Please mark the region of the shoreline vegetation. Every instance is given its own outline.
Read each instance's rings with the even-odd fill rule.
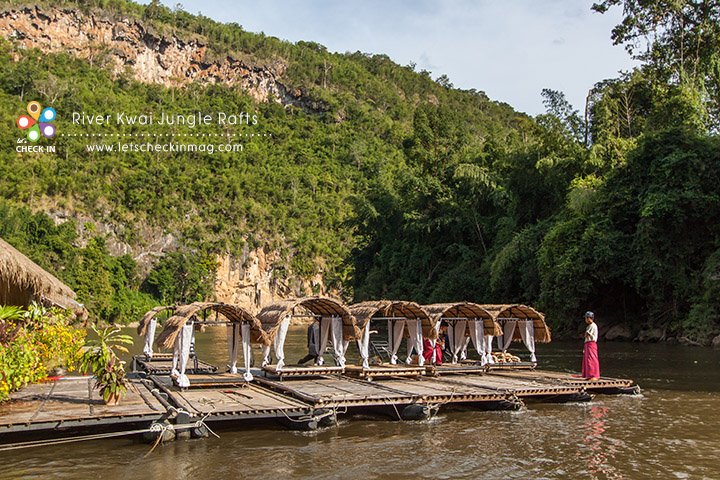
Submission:
[[[96,323],[119,324],[135,320],[154,305],[212,299],[217,254],[231,254],[242,265],[252,248],[278,253],[270,268],[274,278],[288,281],[322,277],[322,288],[354,302],[382,298],[403,298],[425,304],[455,300],[530,304],[544,312],[555,337],[574,336],[586,309],[597,312],[600,326],[622,338],[652,340],[675,338],[689,344],[720,344],[720,113],[720,2],[643,6],[635,0],[604,0],[594,10],[623,9],[626,19],[609,34],[643,64],[612,79],[599,79],[578,111],[555,89],[542,90],[547,112],[533,118],[488,98],[483,91],[455,89],[448,76],[393,63],[386,55],[360,52],[337,54],[314,42],[291,43],[150,2],[148,6],[117,0],[22,3],[2,2],[0,19],[33,34],[0,39],[0,102],[9,125],[31,100],[54,107],[67,133],[130,135],[140,125],[71,125],[71,113],[146,115],[163,112],[190,118],[243,112],[250,125],[194,124],[193,134],[252,132],[268,136],[237,153],[128,152],[116,155],[85,151],[86,138],[56,137],[57,153],[18,154],[8,149],[0,153],[0,237],[74,289]],[[150,82],[141,80],[130,57],[138,52],[153,52],[160,46],[182,45],[197,52],[197,67],[221,72],[212,80],[169,80],[170,65],[183,59],[166,56]],[[72,45],[72,36],[45,44],[42,35],[61,16],[80,29],[89,22],[101,29],[124,25],[111,44]],[[178,244],[146,265],[130,255],[111,255],[108,243],[142,247],[147,230],[172,235]],[[229,82],[241,77],[272,82],[272,89],[259,93]],[[160,125],[163,134],[186,134],[189,125]],[[17,130],[5,129],[0,136],[6,144],[16,143]],[[229,66],[239,66],[232,75],[221,73]],[[61,211],[62,222],[49,217]]]

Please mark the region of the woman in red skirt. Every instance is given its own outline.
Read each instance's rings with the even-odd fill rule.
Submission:
[[[598,332],[598,328],[594,321],[594,313],[589,311],[585,315],[585,321],[587,325],[584,340],[584,347],[582,367],[582,377],[583,377],[589,380],[595,380],[599,379],[600,375],[599,363],[597,346]]]

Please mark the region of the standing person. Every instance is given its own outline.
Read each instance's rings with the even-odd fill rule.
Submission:
[[[315,317],[312,324],[308,326],[307,335],[307,342],[308,354],[297,362],[301,365],[310,360],[316,361],[320,355],[316,339],[319,338],[320,327],[320,323],[319,318]]]
[[[594,313],[590,311],[585,313],[585,321],[587,325],[584,338],[584,346],[582,366],[582,377],[591,380],[597,380],[600,376],[600,372],[597,345],[598,333],[598,328],[594,321]]]
[[[445,336],[448,326],[446,322],[442,321],[441,326],[440,324],[438,339],[436,340],[434,348],[431,341],[428,339],[423,339],[423,356],[426,362],[430,364],[442,365],[442,352],[445,345]]]

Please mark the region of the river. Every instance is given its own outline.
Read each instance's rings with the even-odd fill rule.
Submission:
[[[517,412],[448,411],[426,422],[397,422],[371,417],[340,418],[339,426],[310,433],[292,432],[272,424],[243,430],[218,429],[219,438],[180,441],[158,446],[146,459],[150,446],[124,438],[4,452],[0,458],[0,479],[8,478],[207,479],[217,480],[250,478],[375,479],[430,478],[447,479],[567,478],[614,479],[720,478],[720,350],[667,345],[607,342],[599,344],[602,375],[633,379],[644,388],[641,396],[597,396],[592,402],[568,404],[531,404]],[[541,368],[562,371],[579,371],[582,343],[558,341],[536,347]],[[213,328],[197,336],[198,357],[224,367],[226,358],[224,330]],[[304,355],[304,328],[292,327],[288,338],[287,359]],[[138,339],[135,351],[142,350]]]

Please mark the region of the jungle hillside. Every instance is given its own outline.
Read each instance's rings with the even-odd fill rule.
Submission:
[[[0,236],[73,288],[95,321],[127,324],[153,305],[212,299],[217,254],[243,257],[250,248],[276,253],[273,276],[322,277],[324,285],[350,302],[384,298],[428,302],[529,303],[545,313],[554,333],[576,332],[583,312],[592,309],[604,325],[622,325],[633,333],[652,332],[651,339],[679,338],[707,345],[720,329],[720,2],[604,0],[593,5],[594,11],[623,10],[625,20],[608,33],[608,41],[624,47],[642,66],[609,79],[598,79],[583,105],[572,105],[551,85],[541,92],[547,112],[532,118],[488,97],[482,90],[458,90],[446,75],[397,64],[381,53],[333,53],[315,42],[292,43],[151,2],[146,6],[120,0],[0,3],[0,21],[18,13],[41,19],[64,16],[130,26],[161,48],[179,44],[203,50],[200,69],[220,72],[200,79],[166,78],[163,82],[140,81],[132,61],[117,69],[127,52],[102,44],[52,52],[23,47],[21,34],[0,38],[0,139],[7,148],[0,150]],[[171,112],[175,114],[246,112],[258,118],[251,130],[260,139],[247,141],[242,152],[122,152],[89,152],[86,138],[56,137],[57,153],[16,152],[16,118],[33,99],[59,112]],[[177,237],[176,249],[149,262],[108,248],[111,242],[142,246],[148,230]],[[135,126],[109,124],[80,130],[66,118],[58,118],[58,130],[123,135],[137,131]],[[251,89],[221,71],[228,64],[254,82]],[[193,133],[218,134],[216,125],[196,126]],[[168,124],[162,132],[180,135],[188,130]],[[242,125],[224,128],[223,134],[251,131]]]

